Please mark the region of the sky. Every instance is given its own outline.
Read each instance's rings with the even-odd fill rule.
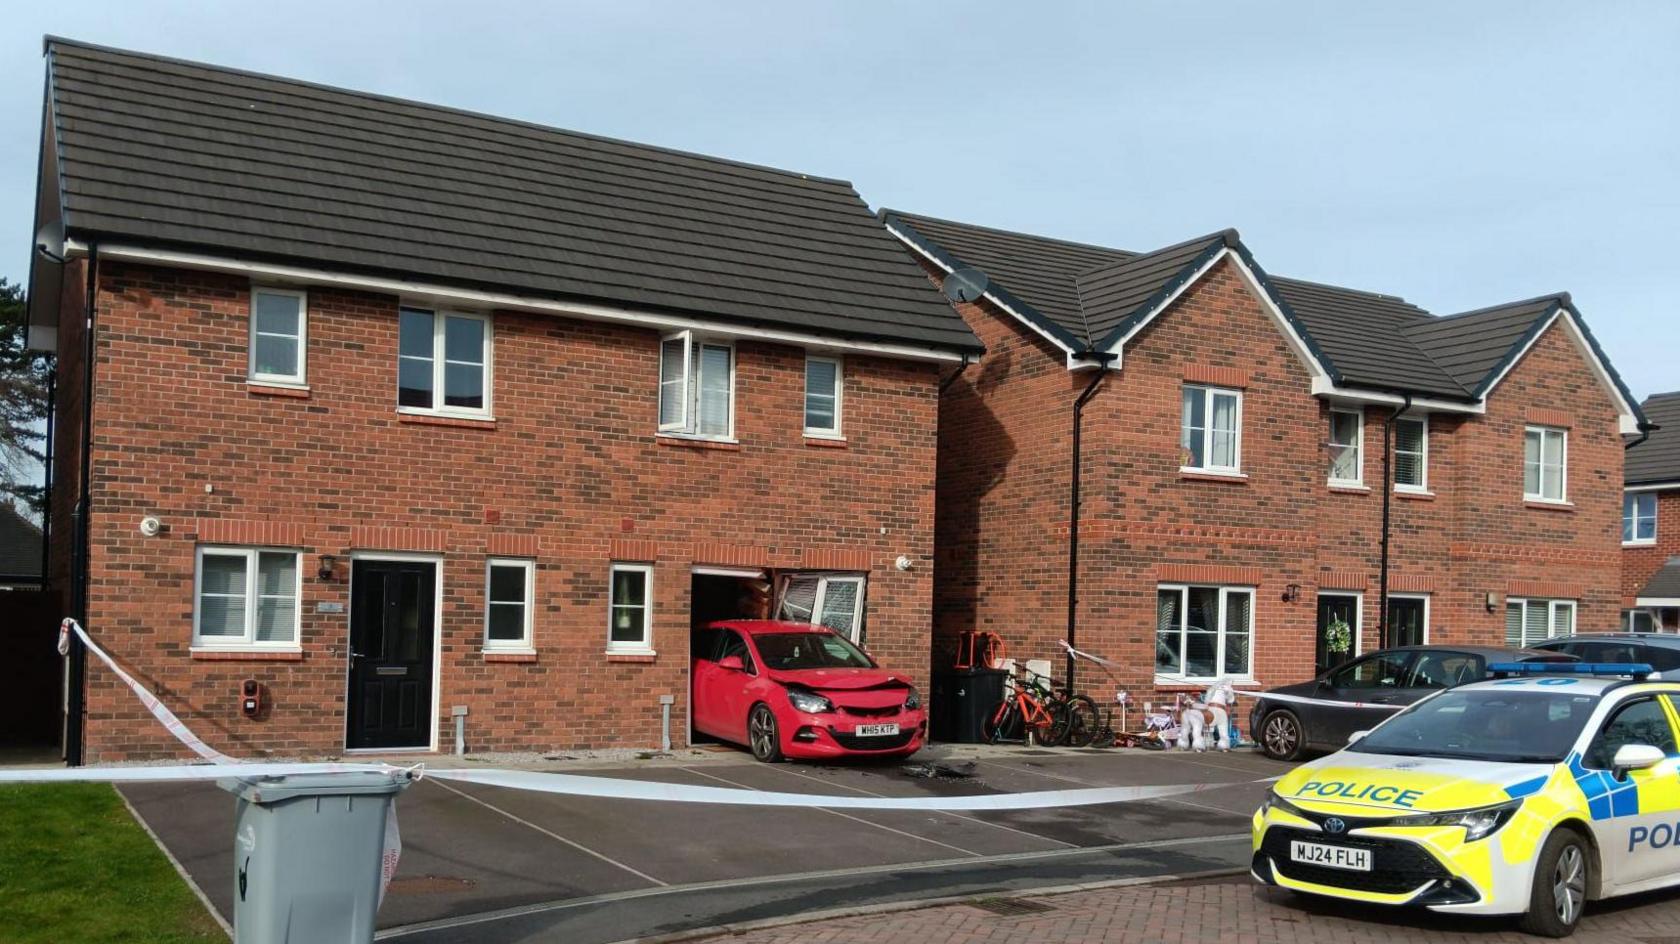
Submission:
[[[1636,397],[1680,388],[1680,314],[1675,299],[1674,227],[1680,211],[1680,3],[1660,2],[1123,2],[641,2],[270,2],[78,2],[14,6],[0,41],[0,114],[16,132],[0,141],[0,218],[14,220],[15,249],[0,251],[0,276],[24,276],[42,93],[41,35],[46,33],[442,104],[849,180],[870,204],[1139,251],[1234,226],[1267,272],[1395,294],[1441,315],[1567,289]]]

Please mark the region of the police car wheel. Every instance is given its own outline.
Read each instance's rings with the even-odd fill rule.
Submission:
[[[1519,923],[1522,930],[1535,935],[1558,938],[1573,934],[1586,902],[1592,858],[1587,841],[1575,830],[1564,828],[1554,831],[1548,838],[1537,860],[1529,908]]]
[[[1277,709],[1267,714],[1261,723],[1259,741],[1263,753],[1272,758],[1283,761],[1292,761],[1298,759],[1303,751],[1302,727],[1297,716],[1287,709]]]

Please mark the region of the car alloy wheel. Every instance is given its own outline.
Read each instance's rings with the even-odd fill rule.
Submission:
[[[1553,870],[1552,883],[1553,903],[1559,922],[1570,927],[1574,924],[1584,904],[1586,895],[1586,869],[1584,856],[1579,845],[1571,843],[1561,851]]]
[[[755,758],[763,762],[774,763],[782,759],[778,727],[774,714],[768,706],[760,704],[754,708],[749,717],[748,728],[749,746]]]
[[[1285,760],[1293,759],[1299,749],[1301,738],[1298,721],[1289,712],[1277,711],[1267,716],[1263,725],[1261,740],[1267,754],[1277,759]]]

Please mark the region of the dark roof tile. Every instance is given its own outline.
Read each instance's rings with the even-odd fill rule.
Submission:
[[[1680,482],[1680,391],[1654,395],[1644,401],[1643,408],[1648,420],[1661,428],[1651,432],[1647,440],[1627,450],[1624,471],[1625,482],[1630,485],[1676,482]]]

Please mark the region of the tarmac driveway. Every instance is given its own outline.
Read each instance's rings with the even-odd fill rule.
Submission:
[[[592,770],[561,764],[537,765],[579,774],[814,794],[913,796],[1014,792],[1138,784],[1230,783],[1189,797],[1081,808],[965,813],[732,807],[568,797],[424,779],[401,796],[398,807],[404,847],[401,866],[379,915],[382,938],[429,944],[453,941],[558,941],[593,944],[810,911],[928,898],[1057,887],[1154,875],[1187,875],[1246,865],[1248,817],[1267,786],[1257,782],[1287,769],[1250,752],[1195,754],[1125,751],[1060,751],[990,747],[937,749],[902,766],[762,765],[739,753],[696,752]],[[213,785],[140,784],[121,787],[124,795],[224,917],[232,917],[232,799]],[[935,761],[966,776],[928,776],[924,765]]]

